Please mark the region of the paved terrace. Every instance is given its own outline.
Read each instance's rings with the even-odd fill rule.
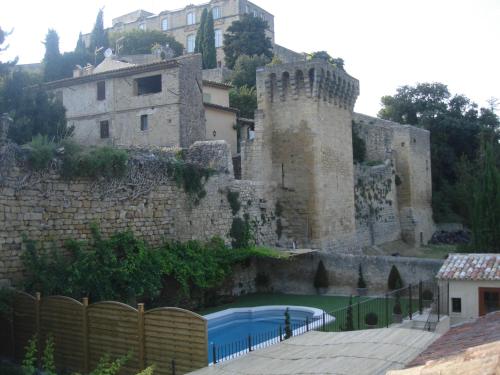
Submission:
[[[284,375],[307,374],[338,375],[345,374],[353,375],[384,374],[391,369],[402,369],[440,336],[437,334],[413,329],[395,328],[385,328],[350,332],[328,333],[312,331],[306,334],[292,338],[276,345],[257,350],[242,357],[192,372],[191,375]]]

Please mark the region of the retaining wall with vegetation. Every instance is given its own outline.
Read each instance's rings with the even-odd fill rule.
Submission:
[[[152,245],[157,245],[166,240],[186,241],[191,239],[206,240],[219,235],[228,244],[249,233],[256,243],[274,244],[277,240],[274,202],[268,201],[264,185],[250,181],[236,181],[232,173],[231,155],[228,145],[222,141],[209,142],[197,142],[183,153],[184,164],[176,164],[178,169],[185,165],[193,165],[202,170],[186,170],[182,181],[177,181],[152,154],[137,158],[129,157],[125,177],[109,179],[103,177],[64,179],[58,173],[55,167],[41,172],[31,170],[25,161],[14,156],[13,146],[5,146],[0,152],[0,254],[0,283],[16,283],[22,279],[23,267],[21,259],[23,236],[36,241],[42,246],[49,249],[53,244],[60,246],[68,239],[85,240],[91,239],[91,224],[96,223],[105,237],[118,231],[131,230]],[[192,177],[193,173],[203,173],[210,169],[210,175],[207,179]],[[228,192],[233,192],[232,206],[228,199]]]

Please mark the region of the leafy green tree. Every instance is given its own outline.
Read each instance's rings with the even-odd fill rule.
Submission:
[[[238,88],[234,88],[230,90],[229,95],[230,106],[239,110],[241,117],[253,119],[254,117],[254,113],[257,108],[257,100],[256,91],[254,87],[243,86]]]
[[[484,151],[479,160],[479,172],[473,186],[472,228],[472,237],[473,241],[472,248],[473,252],[500,252],[500,173],[496,164],[493,147],[489,142],[485,142]]]
[[[446,85],[439,83],[422,83],[415,86],[403,86],[399,88],[394,96],[383,96],[382,101],[383,106],[378,115],[385,119],[421,127],[430,131],[434,220],[439,221],[450,220],[470,223],[471,217],[458,216],[464,214],[463,203],[460,199],[459,184],[459,166],[463,158],[471,162],[478,157],[480,134],[486,134],[489,138],[497,140],[499,123],[498,117],[489,109],[482,108],[478,110],[478,106],[463,95],[451,95]]]
[[[61,78],[61,55],[59,49],[59,37],[56,31],[52,29],[49,29],[44,42],[45,48],[45,54],[43,60],[43,74],[45,82],[53,81],[57,80]]]
[[[13,72],[5,78],[0,91],[0,113],[8,113],[13,120],[13,124],[9,129],[8,135],[11,140],[19,144],[23,144],[29,142],[35,136],[39,134],[47,136],[49,139],[58,140],[70,134],[73,130],[67,127],[65,109],[60,101],[55,100],[52,94],[47,93],[40,84],[41,78],[18,70]]]
[[[150,54],[153,46],[158,44],[162,46],[168,45],[174,52],[174,57],[182,55],[184,46],[172,37],[167,35],[160,31],[154,30],[134,30],[123,33],[114,33],[110,35],[110,44],[115,46],[118,39],[123,38],[120,42],[119,53],[121,55]]]
[[[0,60],[0,78],[8,72],[9,68],[14,67],[17,62],[17,57],[15,60],[7,62],[1,62]],[[6,32],[5,32],[0,26],[0,52],[4,51],[10,46],[8,45],[6,46],[2,46],[5,42],[6,37],[11,34]]]
[[[269,63],[269,59],[264,56],[252,56],[242,55],[237,58],[234,68],[234,72],[232,76],[232,84],[237,87],[247,86],[250,87],[256,87],[256,69]]]
[[[271,40],[265,33],[268,26],[267,22],[250,14],[244,14],[239,21],[234,21],[228,29],[224,37],[223,48],[225,55],[225,61],[228,68],[233,69],[237,59],[240,55],[257,56],[264,56],[270,59],[273,57]]]
[[[103,17],[103,9],[101,8],[98,12],[95,23],[93,29],[91,33],[89,51],[94,57],[95,64],[100,63],[104,58],[103,52],[109,45],[107,32],[104,28]]]
[[[329,55],[326,51],[318,51],[312,53],[307,56],[308,60],[317,59],[321,59],[326,61],[332,65],[339,68],[339,69],[344,70],[344,60],[341,58],[334,58]]]
[[[203,43],[203,54],[202,58],[203,64],[203,69],[211,69],[217,67],[217,61],[215,43],[215,35],[213,14],[211,10],[208,13],[206,21],[204,27],[202,45]]]

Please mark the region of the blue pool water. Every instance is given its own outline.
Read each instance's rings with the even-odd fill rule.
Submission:
[[[223,311],[207,315],[208,325],[209,357],[209,362],[212,363],[214,357],[223,358],[242,351],[248,351],[249,344],[254,347],[266,342],[266,345],[272,342],[279,342],[280,326],[283,337],[285,333],[285,315],[286,306],[266,306],[264,307],[227,309]],[[292,306],[289,310],[292,330],[296,333],[305,331],[307,323],[310,328],[322,319],[322,310],[304,307]]]

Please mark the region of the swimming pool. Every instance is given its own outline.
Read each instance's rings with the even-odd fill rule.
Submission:
[[[285,311],[289,307],[290,319],[290,327],[294,335],[302,334],[310,330],[321,326],[324,318],[325,323],[333,322],[334,318],[319,309],[300,306],[262,306],[247,308],[231,308],[204,316],[208,320],[209,362],[211,363],[237,355],[265,346],[279,342],[285,337]]]

